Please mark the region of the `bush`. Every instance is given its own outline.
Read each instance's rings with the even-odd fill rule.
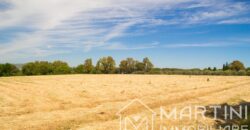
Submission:
[[[156,70],[152,70],[146,73],[150,74],[164,74],[160,71]]]
[[[246,72],[249,77],[250,75],[250,70]]]
[[[137,71],[133,72],[133,74],[145,74],[145,72],[143,71]]]
[[[246,75],[246,71],[245,70],[241,70],[237,72],[237,75],[242,76]]]
[[[228,76],[233,74],[231,70],[226,70],[225,72],[224,70],[224,75],[227,75]]]

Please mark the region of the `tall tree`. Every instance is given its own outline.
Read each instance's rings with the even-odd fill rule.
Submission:
[[[78,65],[78,66],[74,68],[74,72],[80,74],[84,73],[84,66],[85,65],[82,64]]]
[[[249,67],[245,70],[247,70],[247,75],[250,76],[250,67]]]
[[[115,60],[110,56],[106,57],[100,58],[98,62],[97,61],[96,69],[97,71],[103,73],[107,74],[109,73],[113,73],[115,69]]]
[[[148,57],[145,57],[143,60],[144,67],[144,71],[147,72],[148,72],[153,68],[153,64],[151,62]]]
[[[229,64],[231,70],[238,71],[246,69],[245,68],[243,63],[237,60],[233,61],[231,64],[230,62],[230,66]]]
[[[52,64],[53,69],[53,73],[56,74],[67,74],[71,72],[71,69],[67,63],[68,62],[58,61],[54,61]]]
[[[223,64],[223,69],[222,67],[223,71],[225,71],[230,69],[229,66],[229,65],[227,61],[226,64]]]
[[[34,61],[36,62],[31,62],[27,63],[23,66],[22,67],[22,71],[24,75],[43,75],[52,74],[53,70],[51,69],[53,69],[52,64],[47,61]]]
[[[92,59],[90,58],[88,59],[86,59],[83,66],[84,73],[91,73],[92,72],[94,67],[92,63]]]
[[[139,71],[144,71],[145,65],[144,67],[144,63],[137,61],[136,66],[136,70]]]
[[[120,69],[120,73],[126,73],[127,67],[127,61],[126,60],[122,60],[120,63],[119,67]]]
[[[51,74],[53,72],[51,63],[50,63],[47,61],[39,61],[41,62],[37,62],[35,63],[39,72],[39,74],[44,75]]]
[[[3,64],[0,64],[0,76],[3,76],[3,68],[4,68]]]
[[[36,70],[36,66],[34,62],[30,62],[25,64],[22,66],[22,73],[25,75],[37,75],[38,73],[37,68]]]
[[[4,64],[0,64],[0,76],[12,76],[16,75],[19,71],[19,70],[15,65],[8,63]]]
[[[122,73],[131,73],[135,71],[136,69],[136,65],[137,61],[136,61],[132,58],[126,58],[128,59],[124,60],[121,61],[119,67],[120,65],[120,69]]]

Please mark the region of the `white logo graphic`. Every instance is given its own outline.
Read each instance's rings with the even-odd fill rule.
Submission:
[[[139,99],[135,99],[121,109],[117,114],[119,117],[120,115],[120,130],[154,130],[154,120],[156,113],[140,100]],[[134,115],[133,112],[139,110],[144,113]],[[142,110],[143,109],[145,110]]]

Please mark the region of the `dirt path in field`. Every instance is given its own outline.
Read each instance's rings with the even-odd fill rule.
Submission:
[[[116,114],[120,109],[134,99],[140,99],[151,108],[159,114],[159,107],[164,107],[164,109],[169,110],[173,107],[177,106],[179,107],[189,105],[204,105],[228,103],[237,103],[241,101],[250,102],[250,77],[242,77],[202,76],[177,76],[155,75],[63,75],[59,76],[44,76],[18,77],[0,78],[0,129],[32,129],[36,130],[57,129],[70,129],[93,130],[119,130],[119,118]],[[205,120],[180,120],[173,122],[167,122],[166,125],[171,124],[195,124],[199,123],[214,124],[213,120],[209,118]],[[130,113],[132,115],[145,112],[140,108],[134,107]],[[156,124],[158,130],[159,125]]]

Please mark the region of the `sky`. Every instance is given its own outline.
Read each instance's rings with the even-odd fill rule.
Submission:
[[[10,62],[11,63],[23,63],[38,60],[46,60],[48,61],[61,60],[68,62],[72,67],[82,63],[87,58],[92,58],[95,63],[100,57],[107,56],[113,56],[119,66],[120,60],[130,57],[141,60],[145,57],[149,57],[156,67],[195,68],[216,67],[221,68],[223,63],[239,60],[243,62],[245,66],[250,67],[250,0],[0,0],[0,63]]]

